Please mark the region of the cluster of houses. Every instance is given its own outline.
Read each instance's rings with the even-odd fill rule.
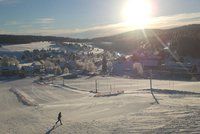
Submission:
[[[104,51],[101,49],[93,47],[84,43],[73,43],[69,42],[71,43],[62,43],[64,44],[58,43],[57,45],[61,48],[59,49],[55,49],[51,48],[47,49],[48,50],[42,49],[40,50],[36,49],[32,51],[26,50],[22,53],[20,57],[17,58],[19,62],[19,65],[14,65],[4,66],[3,63],[0,67],[0,74],[2,75],[6,75],[6,76],[19,74],[24,76],[28,75],[41,74],[61,74],[69,72],[73,72],[76,70],[85,69],[89,72],[90,71],[94,71],[94,67],[96,72],[96,67],[97,67],[101,66],[100,62],[101,62],[102,55]],[[1,64],[1,59],[5,58],[6,56],[5,57],[1,57],[0,62]],[[80,67],[80,64],[77,63],[82,63]]]
[[[122,56],[116,60],[112,62],[112,73],[115,75],[122,75],[135,76],[138,74],[137,73],[133,66],[136,63],[140,63],[142,67],[144,70],[144,76],[147,75],[145,76],[149,77],[149,70],[153,70],[156,74],[154,75],[165,76],[162,74],[172,74],[178,76],[182,75],[180,76],[186,75],[184,76],[194,75],[199,78],[200,76],[200,59],[195,59],[191,57],[187,57],[179,58],[179,56],[177,61],[177,57],[174,57],[168,53],[164,52],[160,53],[153,53],[143,50],[145,51],[137,51],[135,52],[131,55],[126,55]]]
[[[137,50],[131,55],[124,55],[114,52],[105,51],[102,49],[94,47],[92,45],[85,43],[81,43],[66,42],[62,43],[56,43],[62,49],[52,49],[50,48],[46,50],[44,49],[39,50],[37,49],[30,51],[27,50],[22,53],[21,57],[18,57],[19,65],[0,66],[0,71],[1,75],[12,75],[21,74],[22,76],[38,74],[61,74],[71,72],[80,72],[80,70],[91,72],[89,71],[99,73],[102,69],[102,59],[106,57],[106,73],[116,75],[133,75],[137,74],[136,70],[133,67],[135,63],[140,63],[144,71],[153,70],[159,72],[167,72],[168,74],[172,72],[177,73],[187,73],[200,74],[200,60],[189,57],[177,58],[181,60],[176,59],[175,55],[171,55],[166,52],[153,52],[146,50]],[[4,58],[0,57],[0,61]]]

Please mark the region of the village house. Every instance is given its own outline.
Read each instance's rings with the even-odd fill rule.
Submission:
[[[14,75],[18,74],[19,70],[19,67],[18,67],[14,65],[10,66],[0,66],[0,75],[5,75],[6,76],[10,75]]]

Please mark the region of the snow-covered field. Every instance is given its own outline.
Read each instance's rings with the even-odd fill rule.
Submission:
[[[46,42],[34,42],[26,44],[21,44],[9,45],[5,45],[0,48],[0,56],[6,55],[11,56],[17,56],[17,57],[22,54],[22,52],[26,50],[33,51],[34,49],[38,49],[39,50],[44,49],[46,50],[50,48],[54,50],[61,50],[61,51],[65,50],[73,52],[77,52],[77,51],[86,53],[90,53],[99,54],[103,53],[104,50],[99,48],[94,47],[87,43],[74,43],[75,47],[74,45],[72,48],[68,46],[53,42],[49,42],[45,41]],[[84,49],[83,46],[88,46],[88,49]]]
[[[82,134],[86,133],[93,134],[125,133],[199,133],[200,129],[200,82],[172,81],[162,80],[153,80],[153,88],[166,89],[172,90],[174,92],[164,91],[154,92],[160,104],[156,104],[152,96],[149,91],[143,90],[149,88],[149,80],[141,79],[130,79],[115,77],[103,77],[97,76],[95,77],[84,77],[75,79],[65,80],[65,86],[62,86],[62,80],[56,80],[53,85],[44,85],[33,83],[33,78],[29,78],[17,80],[10,80],[0,81],[0,133],[22,134],[49,133],[59,133]],[[8,90],[12,87],[17,88],[36,102],[37,102],[38,106],[27,106],[20,103],[15,95]],[[113,90],[124,90],[125,93],[117,96],[107,97],[93,97],[93,94],[88,92],[95,89],[95,79],[98,83],[98,92],[109,92]],[[63,125],[59,125],[53,128],[58,112],[62,112],[63,118],[62,116]],[[189,94],[188,92],[192,92],[194,94]],[[188,91],[186,92],[179,92],[181,91]]]
[[[3,48],[0,48],[8,51],[23,51],[27,50],[31,51],[35,49],[40,49],[38,50],[52,48],[52,46],[55,46],[55,44],[53,44],[50,42],[31,42],[33,43],[23,44],[9,45],[3,46]]]

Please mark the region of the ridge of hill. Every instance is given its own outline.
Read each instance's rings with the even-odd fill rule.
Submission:
[[[200,58],[200,24],[191,24],[193,25],[189,25],[168,29],[152,29],[136,30],[111,36],[97,38],[93,38],[92,41],[99,47],[106,49],[113,50],[125,53],[130,53],[134,50],[141,47],[144,48],[151,50],[162,50],[164,47],[169,46],[172,51],[176,51],[180,56],[189,56],[193,57]]]

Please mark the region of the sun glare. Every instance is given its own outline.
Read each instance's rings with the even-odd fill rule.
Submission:
[[[143,28],[150,22],[152,11],[152,7],[150,1],[151,0],[128,0],[124,7],[122,11],[122,15],[125,23],[129,26]]]

